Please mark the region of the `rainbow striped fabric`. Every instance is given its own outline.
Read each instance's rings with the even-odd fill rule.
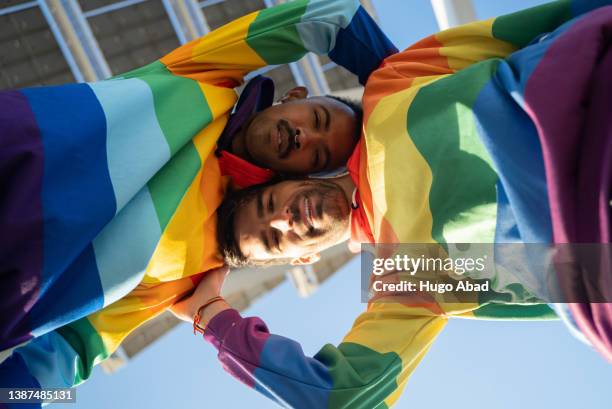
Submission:
[[[34,88],[0,93],[0,189],[2,200],[0,211],[0,310],[0,351],[35,338],[17,350],[0,367],[0,386],[62,387],[77,384],[90,376],[92,366],[110,355],[130,331],[161,312],[192,289],[199,274],[222,264],[217,252],[214,213],[223,196],[227,181],[221,175],[214,148],[237,98],[234,89],[248,72],[270,65],[296,61],[309,51],[329,55],[332,60],[354,72],[363,83],[385,57],[397,51],[356,0],[301,0],[248,15],[178,49],[154,63],[112,79],[96,83]],[[345,47],[358,41],[361,47]]]
[[[590,222],[587,228],[605,232],[594,236],[575,236],[573,223],[580,222],[580,215],[559,213],[571,199],[591,207],[610,192],[610,176],[600,178],[610,160],[611,101],[600,106],[602,113],[593,118],[584,103],[593,92],[592,73],[601,69],[601,56],[610,55],[612,15],[611,1],[559,1],[506,16],[462,26],[436,34],[391,57],[367,81],[364,98],[365,125],[360,154],[360,194],[376,241],[386,243],[432,243],[444,248],[447,243],[558,243],[591,240],[603,243],[610,230],[609,207],[600,230],[598,222]],[[327,344],[313,357],[305,356],[298,342],[270,333],[260,318],[242,318],[236,310],[225,310],[210,321],[204,337],[217,348],[224,368],[242,381],[283,406],[301,408],[388,408],[397,401],[411,374],[450,317],[501,319],[548,319],[557,317],[547,304],[507,304],[490,299],[486,302],[437,305],[393,302],[370,303],[338,347]],[[592,143],[608,154],[582,156],[581,148]],[[590,173],[595,173],[594,183],[574,183]]]

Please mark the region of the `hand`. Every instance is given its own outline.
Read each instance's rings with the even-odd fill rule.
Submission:
[[[219,295],[223,284],[229,272],[229,267],[225,266],[207,272],[192,295],[179,301],[179,302],[170,307],[170,311],[178,318],[187,322],[192,322],[199,308],[209,300]],[[213,304],[218,304],[221,302],[216,302]],[[222,303],[228,307],[226,303]],[[209,309],[212,305],[206,308]]]

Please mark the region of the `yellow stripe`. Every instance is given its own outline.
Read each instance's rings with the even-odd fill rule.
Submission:
[[[385,227],[380,221],[381,217],[385,218],[393,228],[399,242],[408,243],[433,243],[432,232],[433,217],[429,205],[429,193],[432,182],[432,173],[427,163],[414,144],[407,130],[407,112],[420,87],[438,77],[425,77],[416,80],[412,87],[382,98],[371,113],[366,128],[366,141],[368,156],[368,177],[371,188],[375,213],[373,231],[375,238],[388,236],[380,229]]]
[[[87,317],[89,321],[101,338],[107,353],[110,354],[115,351],[127,335],[139,326],[163,312],[171,305],[194,288],[190,278],[180,280],[156,285],[147,285],[141,284],[128,295],[100,311]]]
[[[440,32],[436,36],[437,40],[444,45],[440,49],[440,55],[447,57],[449,67],[455,71],[458,71],[479,61],[494,58],[504,58],[517,49],[507,42],[493,38],[492,30],[494,19],[489,19],[468,24]]]
[[[231,88],[215,86],[203,83],[198,83],[212,113],[214,120],[223,116],[228,117],[228,115],[232,110],[238,98],[236,92]],[[214,138],[218,141],[218,136]]]
[[[238,68],[245,72],[251,71],[257,69],[266,65],[265,61],[253,50],[249,46],[246,41],[250,24],[255,20],[259,12],[254,12],[211,32],[205,36],[193,47],[192,61],[204,63],[215,69],[227,69]]]
[[[217,139],[227,123],[227,116],[222,116],[210,124],[192,140],[203,164],[186,193],[163,234],[148,266],[143,282],[150,283],[174,280],[203,272],[203,268],[208,269],[220,266],[222,262],[217,256],[217,248],[214,233],[214,213],[222,200],[226,185],[222,179],[220,174],[218,161],[214,154],[214,150]]]

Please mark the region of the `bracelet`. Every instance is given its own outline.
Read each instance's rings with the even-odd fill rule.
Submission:
[[[199,324],[201,320],[201,311],[210,305],[215,302],[224,300],[225,299],[221,296],[217,296],[210,299],[205,303],[201,306],[198,309],[194,317],[193,325],[194,335],[198,332],[204,335],[205,327],[203,328],[199,326]]]

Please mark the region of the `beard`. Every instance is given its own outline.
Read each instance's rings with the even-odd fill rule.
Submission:
[[[318,226],[315,228],[310,228],[306,234],[307,238],[320,238],[326,241],[336,240],[344,234],[348,228],[349,216],[349,205],[341,188],[334,183],[323,181],[316,182],[309,182],[313,185],[296,196],[289,208],[294,222],[301,220],[300,205],[306,198],[312,205],[314,215],[312,216],[318,220]]]

